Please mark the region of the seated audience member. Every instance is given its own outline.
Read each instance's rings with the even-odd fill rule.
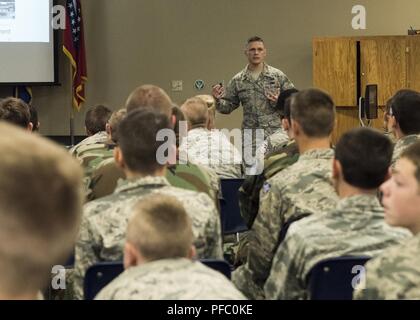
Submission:
[[[85,127],[86,133],[88,137],[70,149],[70,153],[78,158],[80,153],[82,153],[91,146],[97,144],[105,144],[108,140],[108,136],[106,132],[106,125],[112,113],[112,112],[108,107],[101,105],[96,105],[96,106],[89,108],[85,116]]]
[[[30,131],[32,131],[33,127],[32,123],[30,121],[30,109],[28,105],[23,100],[11,97],[4,99],[0,101],[0,120],[2,120]]]
[[[399,245],[385,250],[378,256],[366,263],[366,281],[364,286],[358,288],[353,295],[358,299],[371,299],[375,300],[384,299],[420,299],[420,193],[419,189],[420,179],[420,142],[415,142],[405,149],[397,161],[391,178],[380,187],[383,194],[382,202],[385,209],[385,220],[390,226],[402,227],[410,231],[414,236]]]
[[[241,156],[239,152],[235,147],[223,133],[217,130],[208,130],[207,127],[209,117],[206,103],[202,99],[196,98],[190,98],[182,105],[181,109],[187,118],[188,124],[188,134],[181,143],[179,150],[179,157],[182,162],[190,162],[202,165],[211,168],[218,174],[220,178],[239,178],[242,176],[241,169]]]
[[[241,213],[249,228],[251,228],[259,209],[260,192],[265,182],[276,174],[294,163],[298,160],[299,154],[297,146],[294,140],[291,128],[290,109],[290,102],[292,94],[298,92],[296,89],[289,89],[281,93],[278,100],[277,107],[281,115],[282,129],[287,135],[289,140],[281,145],[277,145],[271,144],[270,151],[265,159],[263,172],[259,175],[247,176],[239,191],[239,202]]]
[[[193,221],[194,242],[199,258],[222,258],[221,233],[220,218],[214,203],[207,194],[190,191],[170,186],[165,177],[166,166],[157,162],[157,151],[165,142],[156,140],[157,134],[160,130],[171,128],[168,116],[151,108],[142,108],[130,112],[122,121],[118,127],[117,143],[114,152],[116,162],[124,171],[127,179],[120,182],[116,190],[112,195],[85,204],[83,219],[80,232],[75,251],[75,263],[74,286],[76,297],[81,298],[84,274],[88,267],[98,262],[122,260],[125,233],[128,220],[132,213],[132,209],[135,203],[147,195],[153,193],[171,195],[175,197],[187,208],[187,212]]]
[[[216,104],[214,97],[210,95],[198,95],[194,97],[197,98],[198,98],[203,100],[206,104],[208,108],[208,114],[207,129],[210,130],[216,129],[215,124],[216,112],[216,108],[215,104]]]
[[[394,166],[396,161],[407,147],[418,140],[420,136],[420,93],[410,90],[399,90],[391,100],[390,109],[389,127],[391,128],[397,140],[394,149],[392,164]]]
[[[170,185],[184,189],[207,193],[215,202],[218,207],[219,179],[216,173],[211,171],[211,169],[189,163],[185,165],[181,164],[168,165],[165,175]],[[125,172],[116,164],[114,159],[110,158],[101,162],[93,172],[91,181],[89,187],[89,200],[98,199],[113,193],[117,185],[119,179],[125,179]],[[185,120],[181,110],[177,107],[172,107],[172,115],[174,116],[175,126],[174,131],[178,134],[178,122]],[[178,140],[177,145],[178,148]]]
[[[126,240],[124,250],[124,266],[126,270],[99,293],[96,299],[105,300],[221,300],[246,299],[224,275],[211,269],[197,261],[193,261],[195,250],[193,243],[194,238],[191,220],[183,206],[176,198],[163,195],[153,195],[146,197],[135,206],[133,214],[128,224]]]
[[[79,158],[82,162],[85,174],[84,182],[87,190],[86,192],[87,200],[93,200],[97,198],[97,195],[93,193],[97,184],[103,183],[102,178],[103,178],[102,171],[98,176],[97,169],[113,160],[113,156],[115,144],[113,137],[117,135],[118,126],[127,113],[126,109],[124,108],[117,111],[113,112],[106,125],[106,132],[109,139],[104,143],[98,143],[91,145],[79,154]],[[109,194],[116,188],[114,187]],[[99,185],[97,189],[101,189]]]
[[[314,266],[323,259],[342,256],[375,256],[388,247],[398,244],[409,235],[405,230],[388,226],[384,220],[384,210],[377,197],[378,188],[387,179],[392,156],[392,145],[388,138],[379,132],[365,128],[359,128],[345,133],[337,143],[333,165],[333,177],[335,187],[340,199],[335,209],[320,215],[315,215],[299,221],[291,225],[284,240],[280,245],[274,257],[270,275],[265,286],[265,296],[269,299],[309,299],[307,290],[309,273]]]
[[[6,123],[0,123],[0,147],[3,153],[0,163],[0,232],[2,239],[0,243],[0,299],[35,299],[39,297],[38,293],[48,286],[53,266],[63,264],[73,248],[79,226],[82,209],[82,173],[76,161],[62,148],[43,138]]]
[[[311,214],[320,214],[335,208],[338,198],[331,182],[334,152],[330,147],[330,136],[333,130],[335,119],[335,107],[331,98],[325,93],[316,89],[307,89],[294,94],[290,102],[292,127],[293,136],[298,146],[300,156],[298,161],[267,180],[261,191],[259,211],[250,232],[247,262],[234,271],[232,279],[236,286],[248,297],[254,299],[260,299],[265,298],[263,288],[270,271],[273,258],[277,250],[284,228],[292,222]]]

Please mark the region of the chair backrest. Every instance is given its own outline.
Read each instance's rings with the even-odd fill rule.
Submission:
[[[220,200],[221,220],[222,226],[222,231],[224,235],[237,233],[242,232],[248,230],[247,226],[240,213],[239,202],[239,188],[243,183],[245,179],[221,179],[221,193],[222,197]]]
[[[84,284],[84,294],[85,300],[93,300],[96,295],[107,285],[119,275],[123,272],[124,268],[122,262],[102,262],[94,265],[88,268],[85,275]]]
[[[107,285],[125,270],[124,269],[122,262],[102,262],[89,267],[86,273],[84,281],[84,294],[85,300],[93,300],[98,293]],[[212,269],[220,272],[225,275],[229,279],[231,279],[231,269],[230,264],[223,260],[209,259],[201,259],[200,262]]]
[[[326,259],[319,262],[312,268],[308,276],[308,288],[311,300],[352,300],[353,291],[356,281],[365,275],[362,268],[366,262],[371,258],[367,256],[346,256]]]
[[[230,265],[227,261],[223,260],[211,259],[201,259],[200,262],[212,269],[218,271],[224,275],[230,280],[231,278],[231,274],[232,270]]]

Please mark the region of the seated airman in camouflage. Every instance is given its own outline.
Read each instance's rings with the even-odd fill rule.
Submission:
[[[390,105],[390,116],[388,120],[388,126],[393,132],[397,140],[394,149],[392,163],[393,167],[403,151],[410,145],[419,140],[420,134],[420,93],[412,90],[405,90],[407,89],[398,91],[391,100]]]
[[[4,99],[0,101],[0,120],[4,121],[30,131],[34,130],[33,129],[33,125],[31,121],[30,107],[23,100],[11,97]]]
[[[300,156],[297,162],[267,180],[261,191],[259,212],[250,231],[247,263],[233,272],[233,282],[248,298],[259,299],[264,298],[263,288],[270,271],[273,258],[281,239],[280,235],[285,232],[284,227],[294,221],[311,214],[320,214],[334,208],[338,198],[331,181],[334,152],[330,147],[330,136],[333,130],[335,118],[335,107],[331,98],[325,93],[316,89],[308,89],[297,93],[292,96],[290,104],[293,135],[298,146]]]
[[[113,112],[106,125],[106,131],[108,138],[107,143],[99,143],[93,144],[88,147],[84,151],[80,152],[78,157],[82,161],[82,165],[84,169],[84,181],[86,189],[86,196],[88,201],[93,200],[96,198],[92,191],[93,191],[93,186],[98,182],[97,180],[102,178],[102,176],[98,177],[96,174],[96,180],[93,179],[96,170],[103,164],[112,159],[113,161],[113,151],[115,144],[113,137],[117,135],[118,126],[119,124],[125,116],[127,112],[125,108],[124,108],[117,111]]]
[[[88,137],[70,149],[70,153],[78,159],[81,163],[83,162],[82,155],[92,149],[97,148],[98,143],[102,148],[108,141],[108,136],[106,130],[106,125],[112,113],[112,112],[108,107],[101,105],[97,105],[88,109],[88,110],[85,116],[85,127],[86,133]]]
[[[380,189],[383,194],[382,202],[385,209],[385,220],[389,225],[408,229],[414,236],[408,239],[400,245],[389,248],[366,264],[366,282],[355,291],[354,295],[356,299],[420,299],[420,186],[420,142],[416,142],[403,151],[393,170],[392,178],[384,183]]]
[[[188,132],[187,137],[183,138],[179,150],[179,156],[181,161],[185,162],[189,162],[202,165],[211,168],[218,174],[220,178],[239,178],[242,176],[241,167],[241,154],[223,133],[218,130],[208,130],[209,114],[207,105],[201,98],[190,98],[182,105],[181,109],[185,115],[188,122]]]
[[[77,298],[82,298],[83,278],[88,267],[100,261],[113,261],[122,259],[125,234],[128,220],[132,214],[132,209],[136,202],[147,195],[157,193],[175,196],[187,209],[187,211],[193,222],[194,241],[199,258],[222,258],[221,233],[220,218],[214,203],[207,194],[182,189],[170,186],[165,177],[166,165],[157,162],[157,153],[160,147],[164,148],[164,141],[157,141],[157,134],[162,130],[172,129],[168,116],[151,108],[141,108],[128,113],[118,127],[117,144],[114,150],[116,163],[124,170],[127,179],[122,181],[112,195],[92,201],[85,205],[81,228],[75,252],[74,290]]]
[[[398,244],[409,235],[405,230],[388,226],[384,219],[384,211],[377,197],[378,188],[388,177],[392,154],[392,145],[389,139],[379,132],[365,128],[359,128],[345,133],[336,145],[333,167],[333,177],[335,187],[340,199],[334,210],[300,220],[291,225],[284,240],[279,246],[273,261],[270,275],[265,286],[265,296],[269,299],[306,299],[310,298],[307,291],[308,275],[313,267],[323,259],[342,256],[376,256],[387,247]]]
[[[211,269],[197,261],[193,261],[195,255],[194,238],[191,219],[180,202],[174,197],[163,195],[152,195],[144,198],[135,206],[133,214],[129,222],[124,250],[124,263],[125,271],[98,294],[96,299],[101,300],[221,300],[246,299],[224,275]]]
[[[217,175],[212,169],[190,163],[186,164],[175,163],[168,165],[166,172],[166,177],[170,185],[184,189],[207,193],[215,202],[218,207],[219,203],[219,190],[220,180]],[[125,173],[115,162],[114,157],[101,162],[93,172],[91,181],[89,187],[89,200],[94,200],[112,194],[117,186],[118,179],[125,179]],[[182,112],[179,107],[175,106],[172,109],[172,116],[176,117],[170,119],[175,121],[174,131],[178,134],[179,121],[184,121],[185,119]],[[179,145],[179,138],[177,134],[177,149]]]
[[[0,163],[0,232],[2,239],[0,243],[0,299],[39,299],[39,292],[49,285],[48,281],[54,266],[63,264],[70,254],[76,239],[82,211],[82,171],[76,161],[70,156],[66,150],[39,136],[30,133],[9,124],[0,122],[0,147],[3,153]]]

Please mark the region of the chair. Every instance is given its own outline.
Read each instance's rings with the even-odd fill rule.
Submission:
[[[101,262],[103,263],[98,263],[88,268],[86,272],[84,283],[84,294],[85,300],[93,300],[98,293],[107,285],[123,272],[124,268],[122,262]],[[202,260],[198,260],[202,263],[212,269],[220,272],[223,274],[229,279],[231,278],[231,270],[230,266],[227,262],[223,260],[209,259],[204,259]]]
[[[366,256],[349,256],[347,257],[340,257],[325,259],[316,264],[311,270],[308,276],[308,288],[311,300],[352,300],[353,291],[354,289],[352,284],[360,274],[360,269],[354,267],[358,266],[362,266],[371,258]]]
[[[200,262],[212,269],[218,271],[224,275],[230,280],[231,278],[231,268],[230,264],[226,261],[225,260],[209,259],[201,259]]]
[[[240,213],[238,191],[244,180],[245,179],[221,179],[221,197],[220,202],[222,231],[222,235],[237,234],[248,230],[247,226],[242,217]]]
[[[96,295],[107,285],[119,275],[123,272],[124,268],[122,262],[102,262],[94,265],[88,268],[85,275],[84,284],[84,294],[85,300],[93,300]]]

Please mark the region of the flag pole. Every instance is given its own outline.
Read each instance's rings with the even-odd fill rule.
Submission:
[[[74,114],[73,95],[73,68],[71,64],[72,63],[69,63],[70,71],[70,85],[71,91],[70,89],[71,94],[70,99],[71,100],[70,107],[70,141],[72,148],[75,144],[74,125]]]

